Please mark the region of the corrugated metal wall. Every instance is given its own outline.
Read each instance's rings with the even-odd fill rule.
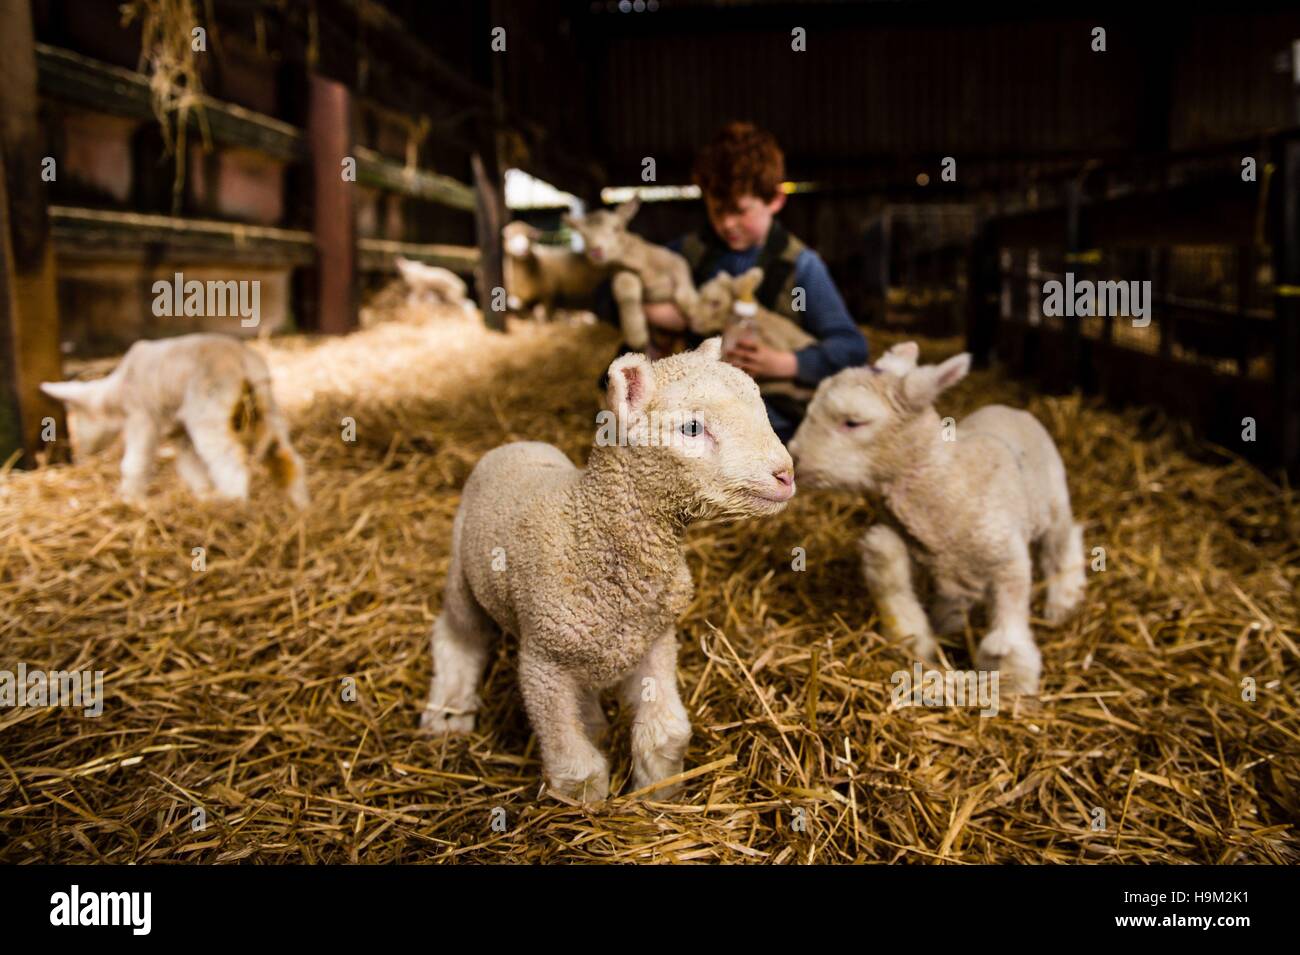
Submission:
[[[748,118],[770,128],[784,144],[794,176],[828,176],[862,167],[946,155],[993,162],[1026,157],[1109,155],[1227,141],[1295,122],[1289,76],[1276,71],[1275,59],[1300,32],[1300,15],[1171,20],[1167,28],[1109,18],[936,25],[915,23],[808,28],[807,52],[792,52],[788,26],[746,30],[744,16],[736,15],[734,31],[690,32],[691,16],[680,14],[674,28],[630,33],[617,17],[592,17],[611,25],[597,71],[601,106],[597,121],[613,181],[632,181],[646,155],[656,157],[662,179],[686,174],[693,151],[729,118]],[[1107,52],[1091,51],[1091,29],[1099,24],[1107,29]]]

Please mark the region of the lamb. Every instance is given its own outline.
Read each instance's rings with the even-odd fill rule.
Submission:
[[[791,319],[761,306],[753,298],[763,279],[763,269],[755,267],[738,276],[720,273],[699,287],[697,303],[687,317],[694,334],[705,335],[722,332],[725,350],[733,336],[756,334],[767,346],[786,351],[797,351],[816,343],[816,339]],[[805,403],[811,398],[812,390],[790,381],[760,381],[760,390],[765,394],[783,394]]]
[[[459,305],[467,310],[474,308],[468,297],[467,284],[453,272],[445,268],[430,265],[398,256],[395,261],[398,270],[409,289],[408,305],[415,306],[431,303],[441,303]]]
[[[269,371],[261,356],[235,338],[214,334],[192,334],[155,341],[136,341],[108,377],[90,381],[45,382],[40,389],[66,404],[74,454],[79,458],[108,446],[119,433],[124,434],[120,492],[127,501],[137,504],[144,502],[160,442],[174,439],[178,473],[196,495],[243,501],[248,498],[250,446],[252,459],[265,461],[275,482],[286,490],[291,501],[300,509],[309,503],[303,463],[290,442],[287,424],[273,398]]]
[[[539,243],[540,230],[524,222],[514,221],[503,228],[505,252],[505,287],[508,307],[515,312],[531,307],[537,317],[551,317],[557,305],[590,308],[594,305],[596,289],[609,273],[608,267],[595,264],[587,256],[568,249]]]
[[[1038,544],[1040,568],[1047,582],[1045,616],[1050,625],[1062,622],[1081,601],[1085,586],[1082,529],[1072,518],[1064,465],[1050,435],[1030,413],[997,405],[983,407],[956,424],[955,440],[947,440],[933,403],[939,394],[962,379],[969,370],[970,354],[960,354],[938,365],[917,366],[918,346],[912,342],[895,346],[872,367],[846,369],[822,382],[790,446],[800,481],[807,486],[866,491],[883,504],[887,519],[867,530],[860,543],[865,579],[885,627],[895,638],[909,638],[915,655],[932,663],[938,659],[938,643],[912,586],[912,562],[929,573],[934,585],[934,630],[946,634],[963,628],[966,613],[978,600],[990,602],[990,629],[979,644],[975,663],[981,670],[1000,670],[1000,687],[1014,693],[1036,693],[1041,671],[1041,656],[1030,629],[1031,547]]]
[[[609,792],[609,764],[597,746],[607,724],[598,693],[615,685],[635,715],[632,728],[633,786],[652,787],[663,798],[675,794],[691,729],[676,683],[676,621],[692,600],[693,583],[681,549],[687,525],[702,518],[734,519],[779,513],[795,493],[791,458],[771,428],[756,385],[745,373],[721,361],[720,339],[714,337],[696,349],[652,362],[641,353],[625,353],[608,367],[608,406],[585,470],[578,470],[555,446],[533,442],[509,443],[484,455],[466,482],[452,531],[452,554],[441,609],[432,631],[433,679],[420,726],[436,734],[472,731],[480,700],[476,690],[497,628],[519,638],[519,680],[528,716],[539,741],[546,786],[556,794],[585,801],[603,800]]]
[[[643,308],[643,303],[674,302],[685,316],[695,307],[697,295],[687,260],[679,254],[627,231],[628,224],[639,208],[639,199],[632,199],[611,211],[601,210],[579,219],[566,215],[563,221],[582,236],[588,258],[595,264],[613,268],[612,291],[619,310],[621,327],[626,345],[635,350],[645,350],[649,341],[649,331]]]

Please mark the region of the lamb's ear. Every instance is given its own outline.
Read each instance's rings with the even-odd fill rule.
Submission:
[[[635,196],[633,198],[617,206],[614,211],[615,215],[622,223],[626,227],[631,220],[636,214],[640,207],[640,198]]]
[[[714,336],[702,342],[696,349],[696,353],[707,359],[712,360],[721,361],[722,357],[722,340],[721,336]]]
[[[88,403],[90,395],[93,390],[93,383],[72,380],[59,382],[44,382],[40,384],[41,391],[51,397],[70,405],[79,405]]]
[[[970,353],[963,353],[949,359],[938,365],[928,365],[919,367],[907,373],[902,382],[902,393],[906,403],[916,410],[920,410],[933,404],[941,393],[958,382],[966,376],[970,369],[971,357]]]
[[[631,412],[643,412],[654,393],[654,376],[650,360],[642,353],[628,353],[616,359],[608,368],[608,382],[607,399],[609,407],[621,416],[624,409]]]
[[[763,281],[763,270],[758,267],[754,267],[735,277],[733,281],[733,289],[737,297],[752,297]]]
[[[572,213],[564,213],[561,217],[561,224],[570,229],[576,229],[578,224],[578,220]]]
[[[919,352],[919,347],[916,342],[907,342],[894,345],[889,349],[875,363],[875,367],[882,371],[902,376],[916,368]]]

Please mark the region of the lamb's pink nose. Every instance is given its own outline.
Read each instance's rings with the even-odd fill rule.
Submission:
[[[773,476],[783,487],[791,487],[794,481],[793,472],[788,469],[773,472]]]

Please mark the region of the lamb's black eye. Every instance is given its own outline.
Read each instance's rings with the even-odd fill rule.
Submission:
[[[680,426],[679,430],[684,436],[693,437],[703,433],[704,427],[698,419],[691,419]]]
[[[849,429],[855,429],[862,426],[865,422],[852,419],[845,419],[844,426]]]

